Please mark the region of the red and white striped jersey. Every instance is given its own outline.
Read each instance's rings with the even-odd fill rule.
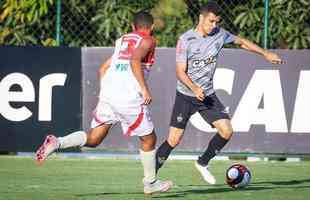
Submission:
[[[153,46],[149,52],[146,55],[142,61],[142,67],[144,74],[145,79],[147,79],[149,75],[150,69],[154,62],[154,55],[156,43],[154,38],[148,34],[143,32],[133,32],[124,35],[116,41],[115,47],[110,66],[101,80],[101,84],[100,99],[104,99],[110,101],[112,101],[116,104],[125,106],[129,104],[137,104],[141,103],[142,99],[141,94],[140,87],[133,73],[130,65],[130,61],[134,51],[140,44],[144,38],[151,37],[153,41]]]
[[[147,34],[143,32],[133,32],[124,35],[116,41],[116,44],[114,53],[113,58],[115,59],[126,60],[130,60],[130,59],[135,48],[137,48],[141,42],[143,38],[150,37],[153,39],[153,48],[149,51],[145,57],[142,62],[143,65],[149,67],[154,63],[154,55],[156,43],[154,37],[150,36]]]

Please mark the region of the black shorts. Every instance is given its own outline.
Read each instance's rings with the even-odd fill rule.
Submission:
[[[185,129],[188,121],[192,114],[198,111],[205,121],[209,123],[213,127],[214,127],[212,123],[217,120],[222,119],[231,119],[225,107],[218,98],[215,93],[205,97],[204,101],[200,101],[195,97],[188,96],[181,93],[177,91],[176,93],[175,102],[172,113],[170,124],[170,126],[182,129]]]

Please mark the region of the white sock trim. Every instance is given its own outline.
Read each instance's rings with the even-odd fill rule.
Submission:
[[[71,147],[81,147],[85,145],[87,141],[87,136],[86,132],[82,131],[77,131],[63,137],[58,137],[58,140],[60,144],[59,147],[61,149],[63,149]]]
[[[143,181],[147,183],[151,183],[155,181],[156,179],[156,175],[155,168],[156,164],[155,159],[156,151],[155,149],[151,151],[146,152],[140,149],[140,158],[143,166],[144,172],[144,176]]]

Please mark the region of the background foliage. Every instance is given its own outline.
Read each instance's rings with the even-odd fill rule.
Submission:
[[[173,47],[181,33],[194,26],[196,22],[200,4],[207,2],[207,0],[92,0],[61,0],[61,45],[68,46],[112,46],[114,41],[122,34],[131,30],[130,24],[132,13],[142,9],[150,10],[155,17],[156,27],[155,33],[159,46]],[[0,3],[0,45],[33,45],[56,46],[56,5],[58,0],[2,0]],[[292,49],[305,48],[310,48],[310,1],[306,0],[270,0],[269,25],[269,48],[288,48]],[[235,34],[238,34],[256,42],[261,45],[263,40],[264,0],[217,0],[223,9],[221,26]]]

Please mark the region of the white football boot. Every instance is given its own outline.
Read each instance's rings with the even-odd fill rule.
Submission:
[[[154,181],[156,182],[151,183],[147,183],[144,181],[143,180],[144,188],[144,194],[147,195],[152,195],[154,193],[165,192],[172,188],[173,184],[173,182],[169,180],[164,181],[158,180]]]
[[[205,181],[210,184],[213,185],[216,183],[216,179],[215,178],[208,169],[208,166],[204,166],[200,165],[196,160],[195,162],[195,166],[196,168],[200,173]]]

